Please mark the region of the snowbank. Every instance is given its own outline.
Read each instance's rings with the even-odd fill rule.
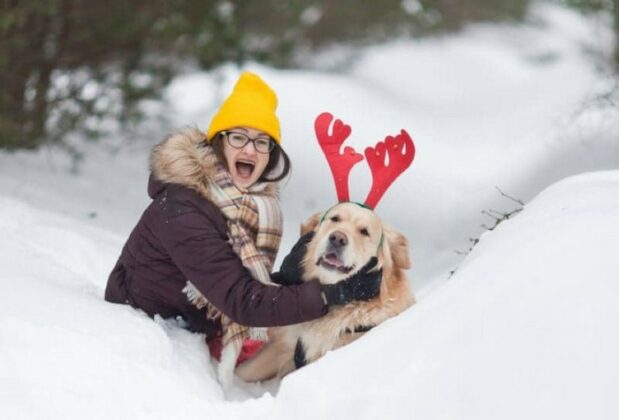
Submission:
[[[375,329],[353,345],[334,352],[282,381],[258,385],[237,385],[225,401],[201,336],[185,332],[174,321],[152,320],[133,309],[103,302],[104,283],[123,243],[147,203],[148,150],[175,126],[193,124],[204,129],[216,105],[241,71],[229,66],[176,79],[168,91],[170,125],[92,144],[76,142],[86,158],[75,175],[65,154],[54,149],[0,154],[0,412],[3,418],[243,418],[415,418],[424,419],[619,418],[619,404],[611,393],[619,388],[617,306],[611,301],[618,293],[619,205],[619,121],[616,108],[599,106],[593,99],[610,85],[607,78],[599,74],[582,47],[609,45],[605,30],[579,15],[555,7],[539,6],[528,26],[479,25],[452,37],[393,43],[360,51],[359,61],[342,74],[313,71],[282,71],[251,65],[279,92],[284,144],[294,163],[293,176],[283,192],[285,223],[284,251],[296,240],[299,223],[312,213],[332,206],[335,196],[328,169],[312,135],[313,118],[327,109],[353,126],[350,143],[360,150],[405,127],[416,141],[417,157],[410,170],[396,182],[378,207],[379,214],[411,240],[413,267],[409,275],[420,302],[404,314]],[[482,234],[480,210],[513,210],[514,203],[501,197],[495,186],[528,203],[522,213],[486,235],[465,260],[453,251],[469,248],[468,238]],[[360,164],[353,172],[351,196],[362,201],[369,185],[369,170]],[[554,181],[586,171],[598,172],[567,178],[531,199]]]
[[[4,267],[0,284],[1,404],[5,418],[81,418],[85,412],[92,418],[250,418],[286,419],[291,418],[422,418],[427,419],[616,418],[619,409],[614,393],[619,386],[619,335],[616,331],[619,259],[619,171],[587,174],[565,180],[542,193],[516,218],[504,223],[483,238],[449,282],[398,317],[369,332],[354,344],[334,352],[282,380],[276,397],[268,393],[257,399],[242,400],[275,387],[239,386],[231,396],[244,402],[225,402],[201,336],[184,331],[172,321],[154,321],[127,307],[102,301],[105,274],[113,262],[121,238],[76,222],[37,210],[14,200],[0,198],[2,212],[0,266]]]
[[[58,418],[144,418],[148,416],[156,418],[199,417],[201,411],[222,418],[235,408],[223,405],[223,393],[217,381],[202,336],[185,331],[172,321],[153,321],[144,314],[123,305],[112,305],[103,300],[105,281],[122,245],[121,237],[70,219],[35,209],[16,200],[0,197],[0,279],[0,406],[3,418],[17,419]]]
[[[588,174],[568,179],[551,187],[528,205],[522,214],[485,235],[449,282],[399,317],[370,332],[356,344],[330,354],[319,363],[310,366],[284,380],[275,403],[278,415],[285,416],[294,406],[300,410],[301,418],[345,418],[355,412],[355,418],[486,419],[610,419],[619,416],[619,404],[614,393],[619,387],[619,335],[617,331],[619,284],[616,274],[619,270],[619,171]]]

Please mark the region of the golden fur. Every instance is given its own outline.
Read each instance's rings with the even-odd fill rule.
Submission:
[[[285,327],[270,328],[268,341],[257,355],[237,368],[236,373],[246,381],[261,381],[277,376],[281,377],[294,370],[294,350],[298,339],[303,343],[307,363],[313,362],[329,351],[347,344],[360,337],[364,333],[351,333],[356,327],[376,325],[402,312],[414,302],[404,270],[410,268],[408,243],[405,237],[382,222],[375,213],[354,203],[340,203],[327,211],[325,215],[315,214],[302,225],[301,233],[316,232],[309,245],[303,262],[304,282],[316,277],[324,284],[332,284],[349,276],[360,269],[373,256],[378,256],[378,267],[383,269],[382,283],[379,296],[369,301],[351,303],[341,306],[331,307],[327,315],[316,320]],[[342,263],[352,269],[346,273],[327,268],[318,263],[326,251],[330,237],[335,232],[346,237],[347,244],[341,254]]]

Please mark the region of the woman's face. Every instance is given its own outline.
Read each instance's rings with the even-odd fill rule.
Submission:
[[[242,148],[236,148],[230,145],[229,138],[230,134],[223,137],[223,152],[232,180],[237,187],[246,189],[255,183],[262,174],[269,161],[270,153],[262,153],[257,151],[252,141],[248,141]],[[245,135],[252,139],[268,139],[269,137],[266,133],[249,127],[236,127],[225,131],[228,133],[240,133]]]

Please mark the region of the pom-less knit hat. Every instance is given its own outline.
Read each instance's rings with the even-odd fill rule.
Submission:
[[[265,132],[280,145],[280,127],[279,120],[275,113],[278,102],[275,92],[256,74],[249,72],[242,73],[229,97],[223,103],[211,122],[207,134],[207,138],[210,142],[218,132],[235,127],[246,126]]]

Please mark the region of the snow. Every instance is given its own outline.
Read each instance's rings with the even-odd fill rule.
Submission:
[[[619,126],[616,110],[595,99],[616,81],[600,70],[593,53],[608,54],[611,33],[600,22],[557,7],[539,5],[527,25],[477,25],[457,35],[416,41],[400,40],[359,50],[357,61],[345,71],[284,71],[253,64],[246,67],[261,74],[279,94],[284,147],[292,158],[294,172],[281,197],[286,218],[283,251],[294,243],[301,220],[334,204],[335,193],[328,169],[313,136],[313,120],[321,111],[329,111],[352,126],[351,144],[360,150],[405,127],[414,138],[418,153],[410,170],[394,183],[378,207],[378,214],[410,239],[413,268],[409,274],[419,302],[409,310],[368,333],[364,337],[281,380],[249,385],[237,382],[228,396],[221,391],[202,336],[184,331],[176,320],[154,320],[131,308],[102,301],[106,279],[129,232],[147,203],[148,150],[176,126],[194,125],[204,129],[217,105],[237,78],[240,70],[227,64],[209,73],[193,73],[178,77],[166,91],[168,123],[162,130],[153,120],[140,130],[91,144],[78,138],[71,141],[85,156],[76,174],[67,155],[51,147],[37,152],[0,153],[0,407],[3,418],[122,418],[368,418],[475,419],[618,418],[619,404],[613,392],[619,388],[619,335],[616,328],[619,260]],[[524,210],[489,233],[479,226],[493,223],[481,210],[511,211],[519,205],[499,194],[495,187],[526,202]],[[353,170],[351,192],[353,199],[364,200],[370,181],[368,168],[360,165]],[[460,255],[476,236],[482,239],[467,256]],[[316,64],[331,61],[326,57],[315,57]]]
[[[613,391],[619,383],[619,367],[615,359],[619,346],[619,336],[612,325],[619,315],[619,308],[614,302],[619,289],[615,274],[619,268],[616,252],[619,246],[619,171],[587,174],[568,179],[553,186],[531,202],[520,216],[485,235],[451,281],[424,299],[412,309],[367,335],[356,345],[338,351],[284,381],[277,399],[284,413],[291,402],[301,405],[300,399],[323,401],[320,405],[307,405],[301,418],[313,418],[333,412],[345,414],[369,401],[381,402],[363,411],[361,418],[447,418],[468,419],[491,418],[513,419],[532,418],[614,418],[619,408]],[[330,377],[328,389],[307,386],[307,381]],[[351,393],[328,399],[329,392],[350,387],[358,384]]]

